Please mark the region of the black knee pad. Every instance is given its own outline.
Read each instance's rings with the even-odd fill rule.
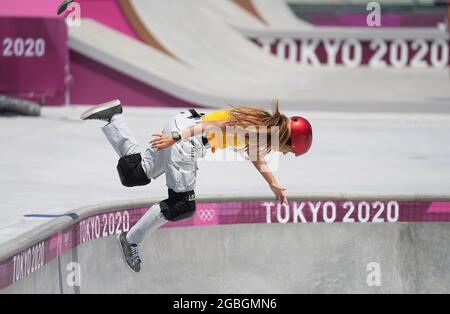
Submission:
[[[127,187],[140,186],[145,185],[151,182],[151,181],[146,175],[141,163],[142,159],[141,154],[131,154],[133,155],[128,155],[121,158],[119,160],[117,167],[120,179],[123,185]]]
[[[178,221],[187,218],[191,217],[195,212],[196,207],[195,196],[195,191],[181,192],[177,193],[170,189],[169,190],[169,199],[164,200],[160,203],[161,211],[166,219],[170,221]]]

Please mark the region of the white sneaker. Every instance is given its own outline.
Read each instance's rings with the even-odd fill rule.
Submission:
[[[116,114],[122,113],[123,111],[120,100],[117,99],[112,101],[108,102],[89,108],[88,110],[81,114],[80,118],[83,120],[101,120],[109,122],[112,117]]]

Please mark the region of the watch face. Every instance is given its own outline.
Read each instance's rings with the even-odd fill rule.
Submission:
[[[179,132],[175,131],[174,130],[171,134],[173,139],[176,141],[179,141],[181,138],[181,136]]]

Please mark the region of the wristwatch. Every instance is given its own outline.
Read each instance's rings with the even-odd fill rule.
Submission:
[[[172,139],[176,142],[180,142],[178,141],[182,140],[182,136],[181,132],[177,131],[172,131],[171,133]]]

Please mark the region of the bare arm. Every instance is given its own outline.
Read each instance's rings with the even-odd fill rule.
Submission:
[[[286,196],[284,192],[285,190],[286,189],[278,185],[275,178],[269,168],[265,159],[259,159],[257,160],[251,160],[251,161],[255,167],[263,177],[269,185],[272,190],[276,196],[276,199],[284,204],[288,205],[288,201]]]
[[[264,158],[261,158],[256,161],[252,160],[253,164],[269,185],[272,190],[276,196],[277,200],[287,205],[288,203],[287,199],[284,192],[286,189],[278,185]],[[223,132],[227,131],[226,130],[226,125],[229,120],[222,120],[218,121],[204,121],[191,126],[185,129],[181,133],[183,139],[189,138],[196,135],[202,134],[206,131],[212,129],[219,129]],[[169,147],[175,143],[171,135],[161,134],[152,134],[156,137],[150,141],[153,148],[159,149],[163,149]]]
[[[208,130],[213,129],[219,129],[224,133],[226,129],[226,125],[229,120],[220,120],[216,121],[203,121],[200,123],[195,124],[181,131],[182,139],[186,139],[194,136],[199,135]],[[171,135],[163,134],[153,134],[154,137],[150,142],[153,148],[159,149],[163,149],[169,147],[175,143]]]
[[[182,138],[184,139],[192,137],[196,135],[199,135],[210,129],[219,129],[223,132],[225,132],[226,127],[226,123],[230,120],[220,120],[218,121],[203,121],[200,123],[195,124],[185,129],[181,132],[182,134]]]

